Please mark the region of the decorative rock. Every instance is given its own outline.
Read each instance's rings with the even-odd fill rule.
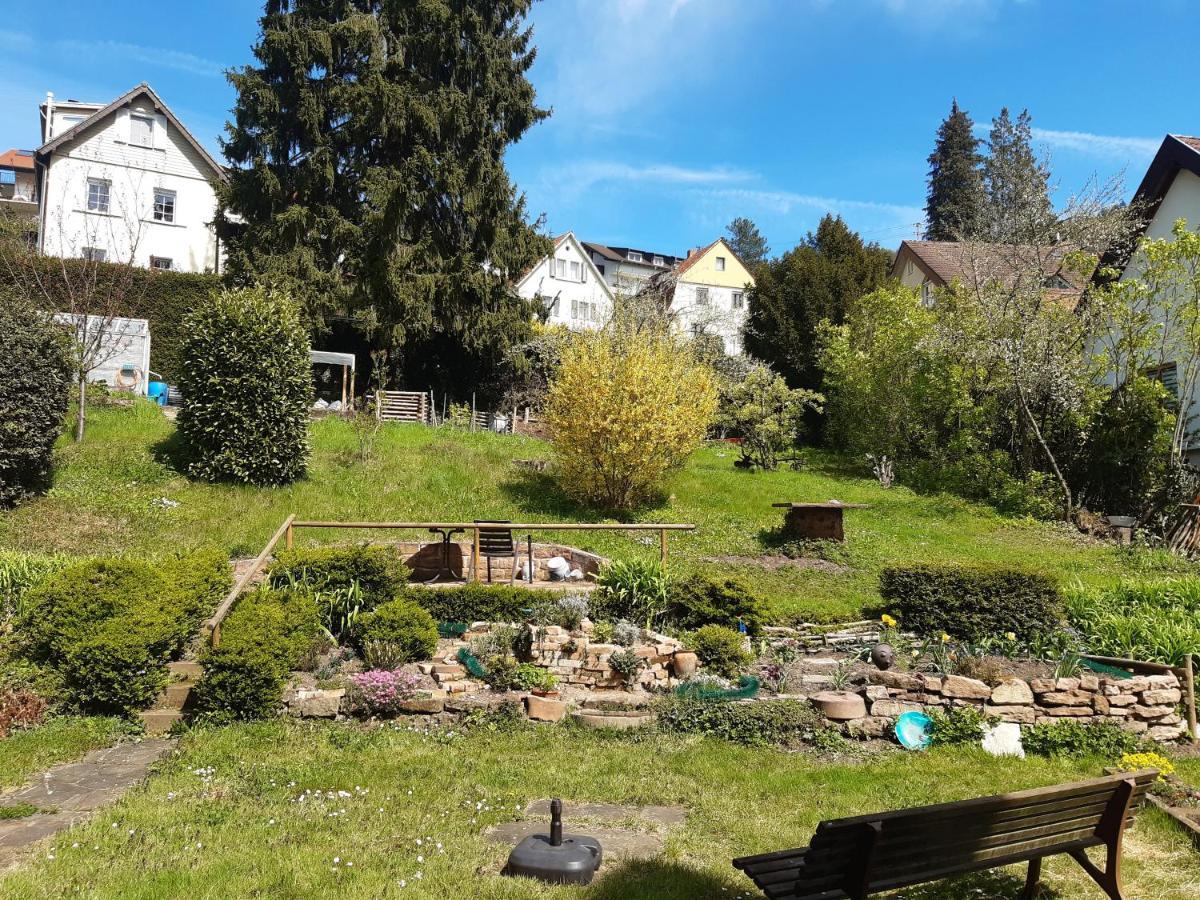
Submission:
[[[881,684],[886,686],[903,690],[914,690],[921,684],[915,676],[909,674],[887,670],[872,671],[868,672],[868,681],[873,684]]]
[[[1173,705],[1178,703],[1182,697],[1182,692],[1177,688],[1159,688],[1145,691],[1141,697],[1142,703],[1148,705]]]
[[[1066,690],[1047,693],[1040,698],[1040,702],[1045,705],[1068,706],[1091,706],[1095,695],[1084,691],[1076,690]]]
[[[1056,690],[1061,691],[1074,691],[1080,688],[1081,682],[1079,678],[1070,677],[1056,678],[1055,685]]]
[[[672,659],[672,668],[676,677],[683,678],[687,677],[695,673],[698,668],[698,656],[693,652],[676,652]]]
[[[1146,734],[1150,739],[1161,742],[1166,742],[1176,740],[1182,737],[1186,734],[1186,725],[1181,723],[1174,725],[1156,725],[1148,728]]]
[[[1137,701],[1134,696],[1127,694],[1120,694],[1116,696],[1105,696],[1111,708],[1112,707],[1126,707],[1133,706]]]
[[[402,702],[401,707],[402,712],[421,714],[441,714],[445,708],[445,698],[440,696],[422,698],[413,698]]]
[[[1135,716],[1144,719],[1157,719],[1174,713],[1174,706],[1147,706],[1139,704],[1133,707]]]
[[[1030,680],[1030,686],[1034,693],[1039,694],[1047,693],[1055,690],[1055,683],[1054,679],[1037,678]]]
[[[564,718],[567,712],[567,704],[561,701],[530,695],[524,698],[527,716],[534,721],[557,722]]]
[[[871,706],[870,713],[872,717],[897,718],[905,712],[914,711],[919,712],[924,709],[920,704],[899,702],[891,700],[876,700]]]
[[[1100,684],[1098,676],[1091,674],[1081,674],[1079,678],[1079,689],[1091,692],[1097,692],[1100,688]]]
[[[1092,713],[1090,706],[1059,706],[1045,709],[1046,715],[1054,717],[1090,717]]]
[[[1178,678],[1173,674],[1161,674],[1146,676],[1150,687],[1177,687],[1179,684]]]
[[[992,704],[1001,705],[1028,705],[1033,703],[1034,699],[1033,692],[1027,683],[1019,679],[1012,678],[1003,682],[992,689],[990,700]]]
[[[1134,676],[1131,678],[1117,682],[1122,693],[1140,693],[1150,688],[1151,684],[1148,676]]]
[[[338,713],[345,690],[341,689],[329,690],[314,690],[302,689],[297,691],[296,695],[289,705],[290,714],[297,717],[312,718],[335,718]]]
[[[890,699],[891,693],[890,689],[882,685],[869,685],[864,690],[865,699],[874,701],[879,700],[885,700]]]
[[[942,687],[942,694],[947,697],[955,698],[988,699],[992,694],[992,689],[985,683],[978,680],[956,675],[950,675],[945,677]]]
[[[872,663],[880,670],[886,670],[891,668],[895,661],[895,652],[892,646],[886,643],[880,643],[873,648],[870,655]]]
[[[1108,698],[1100,694],[1096,694],[1093,698],[1093,710],[1099,715],[1107,715],[1111,714],[1111,705]]]
[[[863,698],[857,694],[847,691],[828,691],[815,694],[809,700],[829,719],[835,721],[844,721],[860,718],[867,714],[865,702]]]
[[[891,723],[887,718],[872,716],[866,716],[861,718],[847,721],[844,727],[848,736],[856,738],[879,738],[888,733]]]
[[[985,714],[999,717],[1002,721],[1030,725],[1034,724],[1036,717],[1036,710],[1031,706],[986,706],[984,710]]]

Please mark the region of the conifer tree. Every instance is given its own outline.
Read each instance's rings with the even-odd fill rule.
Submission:
[[[1049,196],[1049,169],[1034,155],[1031,145],[1031,118],[1027,110],[1023,110],[1014,121],[1006,107],[993,119],[988,141],[989,153],[983,164],[983,179],[986,196],[983,236],[992,242],[1023,243],[1044,235],[1054,222],[1055,216]]]
[[[752,270],[767,259],[770,250],[765,238],[751,219],[739,216],[733,219],[726,228],[729,246],[744,264]]]
[[[980,167],[982,159],[978,149],[981,141],[974,136],[972,120],[967,112],[959,107],[955,98],[949,114],[939,127],[934,152],[927,158],[930,165],[926,209],[927,228],[925,237],[929,240],[950,241],[977,237],[980,231],[984,192]]]
[[[457,370],[478,370],[482,360],[500,359],[508,345],[526,335],[532,309],[510,289],[510,280],[547,252],[550,244],[529,226],[523,199],[510,182],[503,160],[505,149],[548,114],[536,106],[534,90],[526,75],[536,55],[524,20],[533,0],[267,0],[254,53],[257,62],[229,73],[238,95],[223,149],[232,169],[222,200],[234,223],[225,227],[231,273],[245,280],[268,280],[300,299],[314,322],[329,313],[355,313],[379,343],[430,359],[414,345],[433,348],[442,356],[458,354]]]

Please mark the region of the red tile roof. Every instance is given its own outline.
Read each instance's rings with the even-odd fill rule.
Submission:
[[[1198,152],[1200,152],[1200,137],[1180,135],[1171,135],[1181,142],[1187,145]]]
[[[11,149],[0,154],[0,167],[17,169],[32,172],[34,169],[34,160],[32,151],[23,151],[15,149]]]

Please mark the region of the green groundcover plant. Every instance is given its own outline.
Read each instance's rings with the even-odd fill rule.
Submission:
[[[1107,587],[1072,586],[1065,593],[1067,615],[1072,625],[1079,631],[1088,650],[1099,655],[1177,665],[1183,665],[1188,654],[1200,654],[1200,577],[1163,580],[1126,581]]]

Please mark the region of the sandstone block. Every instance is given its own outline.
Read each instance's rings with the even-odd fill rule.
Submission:
[[[1148,705],[1173,705],[1178,703],[1182,697],[1182,692],[1177,688],[1158,688],[1145,691],[1141,696],[1142,703]]]
[[[413,698],[402,702],[401,707],[402,712],[417,714],[439,714],[443,712],[445,707],[445,698],[440,696],[420,698]]]
[[[1141,704],[1133,706],[1134,714],[1138,717],[1144,719],[1157,719],[1174,713],[1174,706],[1148,706]]]
[[[698,667],[698,658],[696,654],[692,652],[681,652],[674,653],[672,660],[672,668],[676,677],[683,678],[687,677],[695,673]]]
[[[534,721],[557,722],[564,718],[567,712],[567,704],[559,700],[529,695],[524,700],[527,716]]]
[[[923,712],[923,707],[919,704],[902,702],[891,700],[881,700],[873,701],[870,708],[870,717],[896,718],[906,712],[912,711]]]
[[[1136,697],[1130,694],[1119,694],[1115,696],[1106,696],[1110,707],[1129,707],[1135,705],[1137,701]]]
[[[1052,679],[1037,678],[1031,680],[1030,685],[1034,693],[1041,694],[1050,692],[1055,690],[1055,681]]]
[[[345,689],[323,690],[302,690],[297,691],[289,706],[290,714],[297,717],[328,718],[336,717],[345,693]]]
[[[1086,691],[1095,692],[1100,689],[1100,684],[1098,676],[1091,674],[1081,674],[1079,678],[1079,689]]]
[[[858,738],[880,738],[889,732],[891,725],[890,719],[873,716],[866,716],[845,723],[846,732],[848,736]]]
[[[992,704],[1004,706],[1023,705],[1031,705],[1034,700],[1033,692],[1028,684],[1022,680],[1013,678],[1006,680],[992,689],[990,700]]]
[[[1089,717],[1093,714],[1090,706],[1056,706],[1046,708],[1045,712],[1047,716],[1059,718],[1068,717]]]
[[[1037,717],[1035,709],[1031,706],[1020,705],[985,706],[984,710],[986,714],[999,717],[1002,721],[1033,725]]]
[[[1148,676],[1137,676],[1118,682],[1121,692],[1126,694],[1131,693],[1140,693],[1150,688],[1151,684]]]
[[[1186,734],[1186,726],[1182,724],[1175,725],[1155,725],[1148,728],[1146,734],[1149,739],[1159,742],[1168,742],[1176,740],[1182,737]]]
[[[1171,673],[1165,673],[1148,676],[1147,679],[1151,687],[1179,687],[1178,677]]]
[[[890,698],[891,694],[890,690],[886,686],[880,685],[870,685],[865,688],[864,693],[866,699],[871,701],[882,700],[886,700]]]
[[[992,689],[985,683],[978,680],[956,675],[945,676],[941,692],[945,697],[958,698],[989,699],[992,694]]]
[[[1073,690],[1052,692],[1042,695],[1039,702],[1048,706],[1091,706],[1094,695],[1085,691]]]

